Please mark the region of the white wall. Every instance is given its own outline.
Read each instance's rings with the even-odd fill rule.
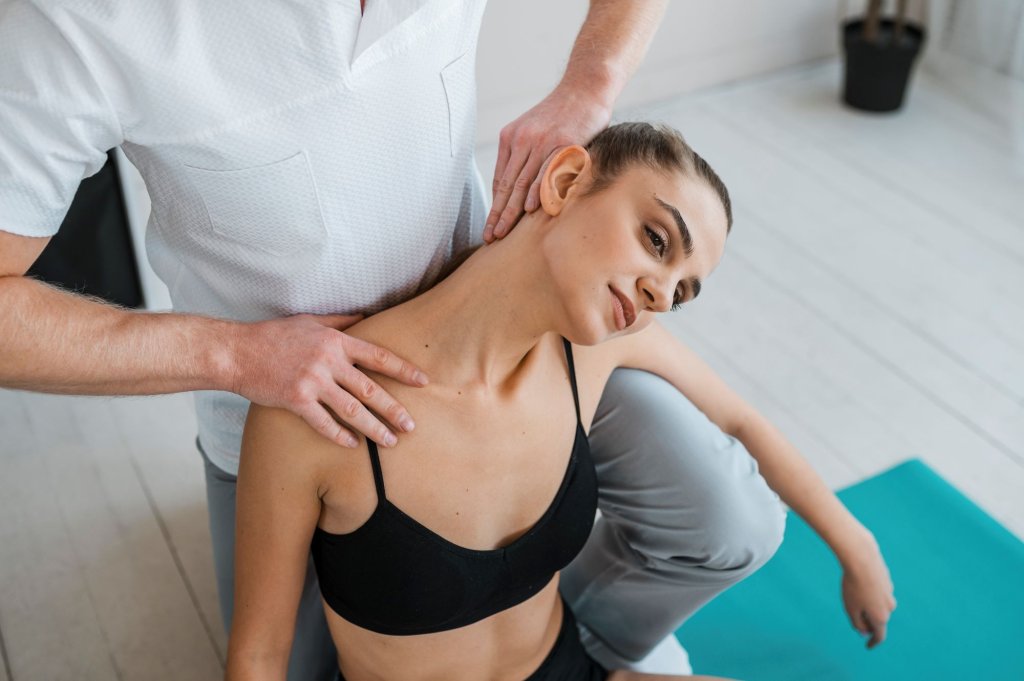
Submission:
[[[998,72],[1024,80],[1024,0],[987,0],[983,3],[961,0],[936,0],[932,7],[936,17],[932,20],[934,44],[938,51],[947,52]]]
[[[637,107],[703,88],[838,54],[838,20],[841,6],[839,0],[676,0],[672,1],[645,60],[621,96],[618,109]],[[588,0],[491,0],[485,13],[478,52],[479,119],[478,144],[495,144],[501,128],[541,99],[556,85],[589,5]]]

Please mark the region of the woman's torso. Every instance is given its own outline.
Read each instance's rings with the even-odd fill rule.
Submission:
[[[387,501],[426,530],[457,546],[482,552],[512,545],[549,513],[573,466],[569,459],[577,442],[577,416],[563,342],[556,336],[544,338],[525,361],[514,385],[506,394],[465,393],[432,386],[415,389],[375,376],[416,418],[417,429],[401,437],[398,447],[380,450],[379,460]],[[396,636],[377,633],[353,624],[325,606],[346,678],[353,680],[383,678],[432,679],[523,679],[540,664],[555,640],[562,620],[556,576],[527,600],[464,627],[420,635]],[[378,496],[369,454],[365,446],[338,460],[330,471],[317,534],[340,535],[358,530],[376,512]],[[594,368],[584,362],[581,372],[582,424],[587,429],[596,404]],[[374,342],[383,342],[388,332],[371,328],[358,335]],[[429,570],[430,556],[424,556],[424,570]]]

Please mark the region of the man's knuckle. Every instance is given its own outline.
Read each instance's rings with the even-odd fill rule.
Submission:
[[[515,185],[515,189],[519,191],[524,192],[529,189],[529,188],[532,183],[534,178],[527,174],[523,174],[516,179]]]
[[[378,363],[382,365],[387,363],[390,358],[390,353],[385,349],[381,347],[375,347],[373,351],[373,359]]]
[[[313,392],[308,381],[300,377],[300,380],[290,386],[286,392],[286,399],[293,404],[307,404],[313,401]]]
[[[329,413],[321,411],[313,418],[313,426],[317,431],[328,435],[336,431],[338,426],[334,419]]]
[[[377,392],[377,385],[371,380],[367,379],[363,384],[361,388],[361,393],[364,399],[369,399],[373,397]]]
[[[359,413],[362,407],[361,403],[353,398],[349,398],[344,401],[341,408],[343,410],[341,415],[349,419],[356,417]]]

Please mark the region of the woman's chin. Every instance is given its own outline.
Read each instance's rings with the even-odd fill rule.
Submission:
[[[596,319],[598,320],[589,320],[585,323],[578,324],[562,335],[575,345],[582,346],[593,346],[625,334],[609,324],[607,320]]]

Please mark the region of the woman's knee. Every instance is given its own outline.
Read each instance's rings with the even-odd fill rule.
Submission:
[[[649,537],[649,556],[669,563],[731,572],[741,577],[751,574],[767,562],[781,545],[785,527],[785,512],[777,496],[769,489],[761,476],[756,473],[741,477],[718,476],[714,479],[705,478],[706,487],[685,500],[680,497],[671,514],[663,514],[656,537]]]
[[[781,544],[786,515],[778,498],[759,473],[757,464],[740,441],[725,433],[676,388],[662,378],[645,372],[619,369],[612,377],[599,409],[592,440],[604,500],[609,514],[624,522],[635,548],[648,557],[749,573],[766,563]],[[599,450],[611,447],[612,453]]]

